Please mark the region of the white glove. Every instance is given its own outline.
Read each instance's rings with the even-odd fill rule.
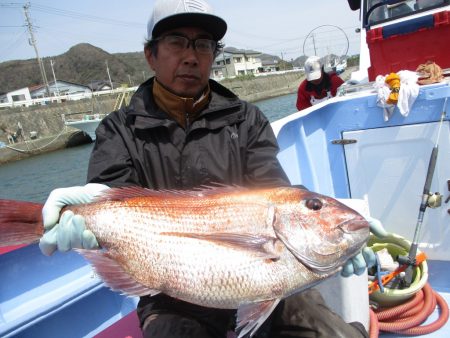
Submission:
[[[86,230],[84,218],[79,215],[75,215],[70,211],[66,211],[60,216],[61,209],[67,205],[87,203],[91,203],[94,198],[109,188],[108,186],[101,184],[91,183],[84,186],[79,186],[56,189],[51,192],[42,210],[44,227],[46,231],[40,241],[39,245],[42,252],[47,255],[51,255],[57,249],[64,252],[74,248],[94,249],[99,247],[96,239],[92,231]]]
[[[92,202],[94,198],[110,187],[102,184],[90,183],[83,186],[78,186],[56,189],[52,191],[46,201],[42,210],[44,227],[46,231],[56,225],[59,219],[61,210],[64,206],[69,205],[88,203]]]
[[[364,272],[366,268],[370,268],[376,264],[376,259],[375,254],[371,248],[365,247],[361,253],[350,259],[345,263],[341,272],[341,276],[348,277],[354,274],[360,275]],[[370,230],[376,237],[381,238],[386,237],[388,234],[379,220],[371,217],[365,217],[369,224]]]
[[[95,236],[91,231],[86,229],[85,225],[85,221],[83,217],[79,215],[74,215],[73,211],[67,210],[61,216],[59,223],[57,224],[43,235],[39,242],[39,246],[42,253],[49,256],[58,250],[62,252],[66,252],[74,248],[87,249],[98,249],[99,245]]]

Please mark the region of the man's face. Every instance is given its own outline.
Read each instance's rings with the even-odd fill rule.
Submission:
[[[153,70],[158,81],[167,89],[179,96],[186,97],[196,97],[203,91],[207,84],[210,74],[212,63],[214,59],[214,53],[201,53],[193,48],[192,43],[190,43],[189,47],[175,53],[166,40],[163,39],[158,42],[158,52],[156,57],[149,49],[145,49],[145,55],[148,63]],[[191,40],[202,38],[211,39],[211,35],[205,31],[199,28],[189,27],[182,27],[165,32],[161,37],[171,35],[183,36]]]
[[[323,77],[323,72],[321,76],[319,79],[309,81],[315,85],[319,85],[322,81]]]

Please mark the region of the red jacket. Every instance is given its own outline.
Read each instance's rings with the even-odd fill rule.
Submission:
[[[298,91],[296,107],[300,110],[313,106],[315,100],[321,100],[336,96],[336,92],[338,87],[342,85],[344,82],[337,74],[333,72],[331,73],[324,73],[323,78],[321,83],[317,85],[307,81],[306,79],[302,81],[300,85]]]

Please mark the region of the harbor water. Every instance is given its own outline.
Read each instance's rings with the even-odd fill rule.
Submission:
[[[56,188],[85,184],[88,163],[93,144],[89,144],[71,148],[69,148],[36,156],[11,163],[0,165],[0,199],[11,199],[38,202],[44,202],[52,190]],[[296,99],[296,94],[291,94],[260,101],[255,103],[263,112],[271,122],[279,119],[297,111],[295,107]]]

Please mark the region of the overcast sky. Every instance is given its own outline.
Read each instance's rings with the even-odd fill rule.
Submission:
[[[349,55],[357,54],[359,49],[359,35],[354,31],[359,25],[359,12],[351,11],[346,0],[210,0],[216,14],[222,17],[228,24],[228,30],[223,40],[226,46],[253,50],[278,56],[286,60],[294,59],[304,54],[311,55],[315,53],[322,56],[328,53],[344,54],[347,49]],[[79,43],[89,43],[110,53],[142,51],[146,35],[146,24],[155,0],[30,0],[29,13],[33,27],[39,53],[41,57],[56,56],[66,52],[69,48]],[[26,2],[0,0],[0,62],[36,58],[35,50],[28,43],[29,35],[26,24],[23,6]]]

